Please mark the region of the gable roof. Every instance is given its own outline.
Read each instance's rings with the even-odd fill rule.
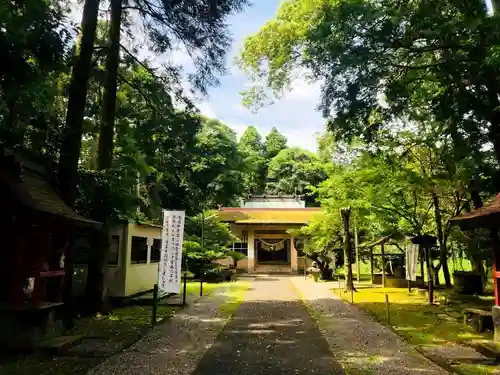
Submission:
[[[449,220],[454,224],[459,225],[462,229],[466,229],[489,228],[498,227],[500,223],[500,194],[497,194],[496,197],[488,202],[483,206],[472,211],[455,217]]]
[[[24,160],[16,155],[4,155],[0,155],[3,159],[0,165],[0,182],[6,186],[12,195],[22,204],[34,210],[62,217],[71,220],[93,225],[101,225],[101,223],[82,216],[65,204],[61,197],[46,179],[44,168],[30,161]]]
[[[322,208],[221,208],[217,213],[221,221],[226,222],[231,222],[237,224],[299,224],[303,225],[307,224],[322,213]]]

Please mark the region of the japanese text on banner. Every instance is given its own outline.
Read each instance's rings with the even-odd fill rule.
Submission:
[[[183,235],[184,229],[185,215],[185,211],[170,211],[164,210],[164,214],[162,238],[162,243],[159,268],[158,271],[158,283],[159,289],[162,294],[169,293],[180,293],[181,285],[182,251]]]

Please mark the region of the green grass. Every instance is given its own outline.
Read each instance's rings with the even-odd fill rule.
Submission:
[[[467,259],[459,258],[455,259],[451,258],[448,261],[448,265],[451,277],[453,283],[453,272],[458,271],[470,271],[472,268],[469,260]],[[371,273],[369,261],[365,260],[366,261],[360,261],[360,276],[361,280],[369,280]],[[344,267],[339,267],[336,271],[337,274],[342,275],[344,274]],[[444,282],[444,277],[442,269],[440,269],[439,274],[440,279],[443,284]],[[357,270],[356,263],[353,263],[353,272],[355,279]],[[420,272],[420,264],[417,264],[417,276],[422,276]],[[386,249],[386,252],[398,253],[400,251],[395,249],[390,251]],[[375,267],[375,273],[380,273],[376,265]]]
[[[199,294],[200,288],[200,282],[198,281],[188,281],[187,284],[187,294]],[[203,282],[203,295],[209,294],[221,284],[218,283],[213,283]]]
[[[236,310],[243,300],[249,286],[248,282],[241,281],[232,282],[229,286],[227,294],[227,301],[219,307],[220,311],[228,315],[232,315]]]
[[[383,323],[387,323],[387,311],[385,301],[385,294],[389,295],[390,323],[395,331],[413,345],[419,348],[450,345],[464,343],[491,338],[491,334],[479,334],[470,327],[463,327],[462,312],[465,307],[474,307],[491,308],[492,301],[488,298],[476,298],[453,300],[450,295],[447,296],[448,304],[429,305],[425,296],[408,293],[407,289],[391,288],[375,288],[365,285],[360,285],[354,296],[354,303],[372,315],[377,320]],[[459,374],[468,375],[474,375],[491,374],[495,367],[486,365],[472,364],[461,364],[454,367]],[[341,290],[333,290],[346,300],[350,302],[351,297],[350,293],[345,293]],[[437,297],[444,300],[444,293]]]

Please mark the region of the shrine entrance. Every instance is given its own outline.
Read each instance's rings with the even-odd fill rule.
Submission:
[[[255,240],[256,258],[257,263],[264,264],[283,264],[290,265],[290,239],[280,239],[260,238]]]

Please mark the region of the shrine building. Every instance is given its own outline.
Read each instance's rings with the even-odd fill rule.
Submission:
[[[219,209],[218,213],[220,220],[231,225],[231,230],[237,239],[232,245],[233,250],[242,252],[248,258],[238,262],[238,268],[250,272],[299,272],[309,266],[302,252],[304,243],[307,239],[294,236],[290,231],[306,225],[323,211],[319,208],[311,208],[305,207],[305,200],[295,196],[253,196],[241,203],[240,207],[224,207]]]

